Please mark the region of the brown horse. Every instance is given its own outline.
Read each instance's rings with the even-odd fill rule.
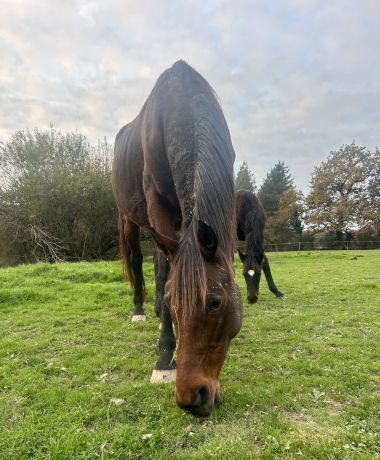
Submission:
[[[200,416],[208,416],[215,402],[220,402],[218,376],[225,359],[230,341],[240,330],[242,318],[242,302],[239,290],[234,280],[233,259],[236,232],[233,166],[235,156],[226,122],[219,103],[213,90],[200,75],[183,61],[178,61],[161,75],[138,116],[130,123],[121,129],[116,138],[112,178],[113,191],[119,210],[121,244],[125,271],[128,275],[134,292],[135,316],[144,317],[143,303],[145,290],[142,269],[142,255],[140,245],[140,228],[149,229],[158,250],[157,295],[161,297],[160,320],[162,325],[159,342],[159,357],[152,375],[152,382],[176,379],[176,399],[178,406]],[[174,361],[174,351],[177,344],[177,362]],[[175,240],[178,228],[180,233],[179,241]],[[173,332],[172,321],[175,327],[176,341]]]
[[[269,289],[279,298],[285,296],[278,289],[275,284],[272,276],[268,260],[265,254],[264,247],[264,231],[266,219],[264,210],[259,200],[251,191],[244,190],[240,190],[235,193],[236,202],[237,236],[240,241],[245,241],[245,248],[243,254],[239,249],[239,254],[240,258],[243,263],[243,273],[247,287],[247,298],[250,303],[255,303],[258,299],[259,287],[262,269],[266,278]]]

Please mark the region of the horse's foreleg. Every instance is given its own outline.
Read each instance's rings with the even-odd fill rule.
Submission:
[[[155,305],[154,310],[158,318],[161,318],[161,312],[164,301],[163,299],[164,297],[165,286],[167,279],[167,277],[170,267],[169,263],[165,256],[156,248],[154,256],[154,262],[155,278],[156,290]]]
[[[284,294],[280,292],[276,286],[272,276],[270,268],[268,258],[267,260],[266,254],[264,257],[263,270],[267,281],[268,287],[273,294],[277,297],[279,298],[284,297]]]
[[[151,379],[151,383],[159,383],[175,381],[176,375],[176,364],[174,358],[174,352],[176,345],[171,315],[163,299],[166,282],[170,267],[165,255],[161,251],[157,251],[155,257],[155,267],[157,267],[156,276],[156,297],[155,310],[160,319],[161,331],[158,346],[160,356],[154,368]]]
[[[176,364],[174,360],[174,351],[176,346],[176,342],[173,329],[173,325],[169,310],[163,299],[166,284],[168,277],[170,266],[164,254],[161,250],[157,250],[155,266],[156,274],[156,301],[155,308],[156,314],[159,313],[161,326],[160,335],[158,346],[159,350],[159,358],[155,365],[151,378],[152,383],[170,382],[175,381],[176,375]],[[147,202],[150,225],[157,233],[169,238],[175,241],[176,215],[169,201],[157,192],[156,185],[151,179],[149,174],[144,174],[144,186]]]

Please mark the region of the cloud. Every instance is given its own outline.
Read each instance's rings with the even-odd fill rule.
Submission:
[[[244,0],[131,1],[109,0],[51,2],[47,0],[3,0],[0,5],[0,16],[5,19],[0,30],[0,114],[3,121],[0,127],[0,140],[6,142],[15,131],[27,128],[48,128],[50,123],[63,131],[79,130],[95,143],[105,136],[112,142],[119,128],[137,115],[160,74],[180,58],[184,59],[204,76],[217,92],[226,114],[237,156],[236,169],[246,160],[259,185],[271,167],[281,159],[288,166],[297,186],[306,191],[313,167],[325,160],[329,152],[355,139],[357,144],[373,149],[379,145],[380,120],[379,95],[380,78],[379,29],[377,22],[380,11],[380,4],[374,0],[345,0],[327,1],[276,0],[272,2]]]

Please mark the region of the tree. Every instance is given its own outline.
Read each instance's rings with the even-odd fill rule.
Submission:
[[[365,211],[370,200],[375,198],[370,196],[371,192],[375,197],[377,192],[375,176],[375,170],[378,163],[378,149],[375,154],[363,147],[358,146],[354,143],[344,145],[337,151],[331,151],[328,159],[319,166],[314,167],[310,184],[311,191],[306,199],[308,210],[307,222],[315,227],[334,232],[338,241],[342,241],[344,233],[348,233],[353,226],[360,226],[365,224]],[[372,193],[369,187],[372,182]]]
[[[255,179],[253,173],[249,170],[247,162],[244,161],[237,174],[235,181],[235,190],[247,190],[251,191],[255,193],[257,188]]]
[[[78,133],[61,134],[52,128],[46,132],[35,129],[32,134],[29,130],[16,132],[8,143],[0,143],[0,231],[9,243],[9,234],[13,235],[12,250],[26,261],[39,260],[71,260],[101,258],[105,256],[109,250],[117,246],[117,209],[113,196],[110,181],[112,150],[106,139],[98,144],[97,148],[90,145],[84,136]]]
[[[288,168],[283,161],[279,161],[268,173],[263,183],[258,192],[258,197],[264,208],[268,218],[272,217],[278,211],[280,199],[284,192],[293,185],[293,179],[292,179]]]
[[[372,224],[378,227],[380,226],[380,151],[377,147],[373,155],[374,160],[373,169],[370,177],[368,182],[368,186],[365,195],[364,206],[362,210],[362,214],[363,218],[368,224]]]
[[[301,190],[297,190],[291,185],[283,194],[280,199],[278,211],[275,214],[274,226],[277,234],[278,234],[282,241],[291,241],[295,236],[298,240],[302,238],[303,225],[303,221],[305,209],[304,200],[304,196]]]

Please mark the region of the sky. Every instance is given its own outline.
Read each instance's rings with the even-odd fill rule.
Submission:
[[[112,144],[119,129],[136,117],[161,73],[179,59],[185,60],[209,82],[218,95],[225,112],[236,154],[235,173],[245,160],[259,185],[277,162],[284,161],[297,187],[307,194],[313,168],[326,160],[330,152],[353,142],[372,150],[380,146],[380,2],[375,0],[94,0],[0,0],[0,141],[7,142],[18,130],[49,129],[50,125],[63,132],[78,131],[94,144],[105,137]]]

